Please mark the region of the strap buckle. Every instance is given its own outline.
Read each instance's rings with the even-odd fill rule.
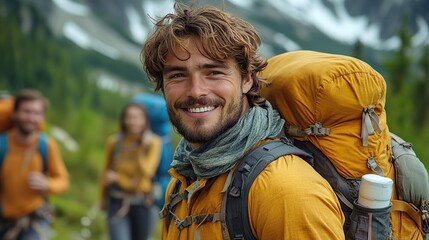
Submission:
[[[176,217],[174,220],[176,227],[180,230],[181,230],[186,227],[184,225],[184,220],[182,220]]]
[[[322,136],[328,136],[330,133],[330,129],[328,128],[324,128],[321,122],[317,122],[313,125],[310,125],[309,128],[308,128],[303,131],[305,131],[307,135]]]

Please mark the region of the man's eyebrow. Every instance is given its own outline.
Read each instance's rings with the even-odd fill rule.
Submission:
[[[183,71],[187,69],[185,67],[177,66],[165,66],[162,72],[164,73],[162,74],[166,74],[173,71]]]
[[[214,63],[209,63],[198,65],[198,69],[206,69],[219,68],[223,68],[228,69],[229,67],[226,63],[222,62],[212,62]],[[165,66],[162,72],[164,73],[162,74],[166,74],[173,71],[184,71],[188,68],[180,66]]]
[[[217,68],[229,68],[229,67],[226,63],[222,62],[213,62],[215,63],[210,63],[204,64],[201,66],[200,67],[201,69],[206,68],[206,69]]]

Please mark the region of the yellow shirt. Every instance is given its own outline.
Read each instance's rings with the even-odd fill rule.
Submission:
[[[39,192],[29,188],[28,183],[28,176],[30,172],[36,171],[43,172],[43,161],[41,155],[37,152],[38,139],[28,145],[19,144],[15,141],[17,132],[13,129],[7,132],[8,136],[8,149],[1,168],[0,179],[0,201],[2,205],[4,217],[12,218],[22,216],[30,213],[41,207],[45,200],[45,196]],[[65,192],[69,186],[69,181],[68,174],[59,150],[56,143],[53,139],[48,137],[47,140],[47,160],[48,194],[57,194]]]
[[[118,175],[117,186],[128,193],[150,193],[152,190],[152,179],[155,175],[160,162],[162,146],[162,141],[160,137],[152,133],[151,139],[149,140],[149,144],[146,149],[140,145],[135,138],[126,136],[122,138],[117,149],[117,143],[119,139],[119,135],[110,136],[107,140],[106,147],[106,153],[105,166],[102,173],[102,197],[102,201],[106,200],[107,188],[104,180],[107,169],[113,169]]]
[[[307,163],[297,156],[287,155],[269,164],[256,178],[249,192],[249,218],[254,236],[258,239],[295,239],[299,240],[306,239],[331,239],[344,239],[343,226],[344,216],[336,196],[329,184]],[[176,179],[181,181],[180,191],[189,190],[188,201],[184,200],[179,203],[173,213],[182,220],[187,216],[194,216],[212,213],[220,213],[224,194],[222,192],[228,173],[223,174],[215,178],[198,180],[192,183],[187,183],[186,179],[171,168],[170,173],[173,177],[167,189],[167,193],[171,192],[175,185]],[[199,234],[202,239],[222,239],[222,226],[220,221],[202,223],[200,226],[194,223],[180,231],[172,220],[167,232],[166,228],[167,218],[163,218],[163,224],[162,239],[193,239]],[[165,200],[168,201],[168,193]]]

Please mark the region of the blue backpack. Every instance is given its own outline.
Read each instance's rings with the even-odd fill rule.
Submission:
[[[42,158],[43,164],[43,172],[46,173],[47,169],[47,138],[45,134],[39,134],[39,143],[37,147],[37,149],[40,154]],[[1,135],[0,133],[0,171],[1,169],[7,152],[8,146],[8,138],[6,133],[2,133]]]

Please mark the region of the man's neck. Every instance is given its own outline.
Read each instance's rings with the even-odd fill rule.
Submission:
[[[16,128],[15,131],[16,135],[16,141],[21,144],[26,144],[24,145],[30,144],[32,143],[34,139],[37,134],[37,131],[34,131],[30,133],[25,133],[20,130],[21,129]]]

